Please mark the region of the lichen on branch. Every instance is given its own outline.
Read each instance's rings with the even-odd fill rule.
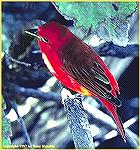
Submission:
[[[83,107],[82,102],[83,97],[81,95],[77,94],[76,95],[68,96],[64,100],[64,105],[67,116],[68,122],[70,129],[71,135],[72,133],[74,143],[76,148],[93,148],[95,147],[93,142],[93,138],[91,132],[90,126],[87,117],[88,117],[85,112]]]

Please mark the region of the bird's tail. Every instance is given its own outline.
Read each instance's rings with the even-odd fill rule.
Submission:
[[[102,102],[112,115],[115,121],[117,126],[118,126],[122,139],[123,137],[124,142],[126,142],[125,132],[123,126],[122,122],[120,118],[117,113],[117,106],[114,105],[102,98],[99,99],[102,101]]]

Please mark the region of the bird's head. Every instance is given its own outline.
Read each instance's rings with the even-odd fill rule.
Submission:
[[[47,23],[41,26],[40,25],[38,29],[31,29],[24,32],[36,38],[37,38],[38,42],[40,47],[43,52],[50,48],[57,49],[63,44],[67,41],[68,37],[70,37],[70,34],[67,29],[67,28],[53,21],[48,23]],[[68,34],[69,36],[67,36]]]

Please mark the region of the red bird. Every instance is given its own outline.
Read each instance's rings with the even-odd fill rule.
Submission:
[[[34,36],[38,39],[38,43],[42,52],[42,56],[46,65],[52,74],[64,85],[70,89],[81,94],[88,96],[92,96],[100,99],[100,100],[109,111],[112,115],[119,129],[121,135],[125,142],[125,134],[123,126],[119,117],[117,113],[117,107],[121,106],[121,102],[117,97],[117,92],[119,95],[119,88],[117,82],[109,70],[106,65],[97,53],[90,47],[77,37],[69,30],[64,26],[53,21],[43,25],[38,28],[38,33],[35,34],[30,31],[25,32]]]

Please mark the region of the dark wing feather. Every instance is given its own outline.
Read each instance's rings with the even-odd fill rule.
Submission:
[[[105,73],[104,69],[95,59],[95,52],[89,51],[90,48],[85,44],[86,45],[77,45],[77,43],[74,43],[75,41],[76,40],[70,42],[74,44],[72,45],[66,45],[61,50],[61,55],[59,55],[63,64],[63,70],[67,71],[68,74],[80,84],[87,89],[92,93],[101,97],[118,106],[122,105],[121,104],[120,100],[116,98],[111,94],[112,90],[110,83]],[[60,51],[58,51],[58,55],[59,53]]]

